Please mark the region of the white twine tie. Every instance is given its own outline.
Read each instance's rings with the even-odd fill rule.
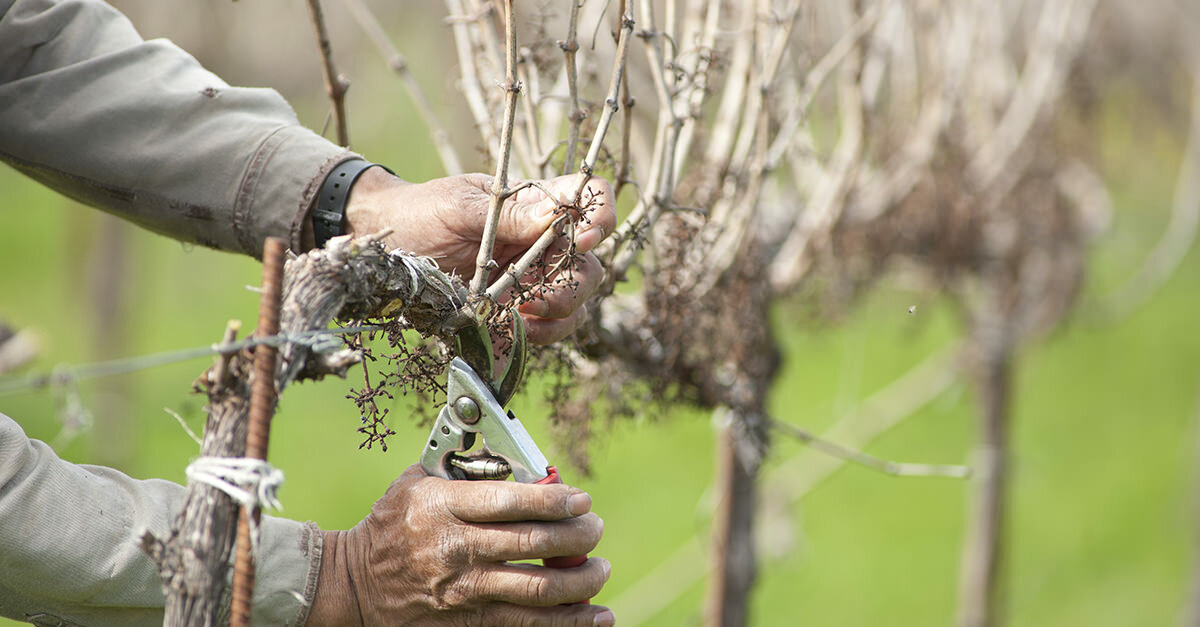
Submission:
[[[186,468],[187,480],[205,484],[226,494],[245,508],[265,507],[281,512],[283,508],[276,494],[279,487],[284,482],[284,473],[264,460],[249,458],[202,456],[192,461]],[[251,545],[252,551],[256,552],[258,541],[258,526],[251,515],[250,519]]]

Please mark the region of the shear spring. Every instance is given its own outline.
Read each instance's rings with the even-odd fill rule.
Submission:
[[[449,457],[449,463],[463,472],[469,480],[504,480],[511,474],[510,464],[500,457],[463,457],[455,455]]]

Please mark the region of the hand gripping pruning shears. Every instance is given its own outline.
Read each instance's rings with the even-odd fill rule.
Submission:
[[[520,421],[506,406],[523,378],[527,357],[527,347],[524,323],[515,311],[511,311],[513,337],[510,358],[503,374],[493,380],[493,356],[491,339],[486,325],[472,325],[460,331],[457,337],[458,356],[451,361],[448,373],[446,405],[439,414],[419,463],[427,474],[445,479],[504,480],[511,474],[517,482],[540,484],[563,483],[556,468],[549,463]],[[543,564],[553,568],[567,568],[582,565],[587,559],[587,555],[545,558]],[[478,437],[482,437],[482,449],[473,452]]]

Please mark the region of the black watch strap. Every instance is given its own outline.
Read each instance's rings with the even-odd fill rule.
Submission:
[[[311,214],[316,247],[323,247],[329,239],[344,234],[344,223],[346,203],[352,186],[358,177],[369,168],[379,166],[393,175],[393,171],[386,167],[357,157],[338,164],[325,178],[318,194],[316,206]]]

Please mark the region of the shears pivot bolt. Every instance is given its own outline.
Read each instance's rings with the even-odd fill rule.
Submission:
[[[481,416],[481,411],[479,406],[474,399],[464,395],[458,398],[454,403],[454,411],[464,423],[473,425],[479,421]]]

